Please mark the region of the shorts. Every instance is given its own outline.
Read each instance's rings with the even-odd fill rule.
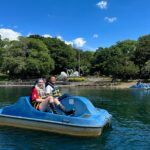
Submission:
[[[38,102],[34,100],[32,101],[32,105],[35,109],[39,110],[39,107],[41,102]]]

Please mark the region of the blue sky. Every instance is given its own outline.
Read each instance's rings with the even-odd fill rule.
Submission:
[[[0,0],[0,31],[1,37],[12,37],[19,35],[27,36],[31,34],[40,34],[38,35],[57,37],[64,41],[82,49],[89,50],[95,50],[99,47],[108,47],[116,43],[116,42],[128,39],[137,40],[139,36],[142,36],[146,34],[150,34],[150,0]]]

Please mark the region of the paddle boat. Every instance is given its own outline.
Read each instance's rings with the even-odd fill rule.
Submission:
[[[68,116],[64,115],[60,110],[57,110],[58,114],[53,114],[52,111],[46,112],[42,112],[38,110],[37,110],[31,105],[29,96],[24,96],[26,97],[20,97],[18,101],[15,103],[9,106],[0,109],[0,125],[17,127],[31,129],[42,131],[46,131],[64,134],[78,136],[97,136],[101,135],[102,131],[102,130],[105,126],[110,124],[111,122],[112,115],[108,113],[108,111],[99,108],[95,108],[91,102],[87,98],[79,96],[71,96],[61,100],[61,102],[67,109],[67,110],[71,109],[75,109],[75,114]]]
[[[150,88],[150,83],[142,83],[140,82],[139,84],[133,85],[129,88],[132,88],[145,89],[149,90]]]

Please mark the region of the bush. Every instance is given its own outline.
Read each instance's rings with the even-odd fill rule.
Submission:
[[[67,78],[67,81],[72,82],[80,82],[85,81],[85,78],[83,77],[71,77]]]
[[[2,74],[0,72],[0,81],[5,81],[9,80],[9,79],[8,75]]]

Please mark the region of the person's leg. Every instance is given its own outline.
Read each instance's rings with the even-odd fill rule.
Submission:
[[[57,113],[55,106],[54,100],[53,96],[49,96],[48,99],[49,97],[49,105],[52,110],[54,114],[58,114]]]
[[[76,111],[72,110],[67,111],[65,107],[62,105],[58,99],[59,98],[55,98],[54,101],[54,102],[62,112],[63,112],[67,115],[75,114],[73,113]]]
[[[64,94],[58,98],[60,102],[62,99],[68,98],[66,97],[72,96],[66,93]]]
[[[40,103],[39,108],[40,111],[47,111],[50,105],[51,110],[52,108],[53,113],[57,114],[55,113],[57,113],[56,110],[55,105],[53,99],[53,98],[54,97],[51,96],[47,97],[44,101]]]
[[[47,110],[49,104],[49,100],[47,99],[44,100],[44,101],[40,103],[39,108],[39,110],[43,112]]]
[[[55,104],[58,105],[60,104],[60,102],[58,98],[55,98],[53,99]]]

